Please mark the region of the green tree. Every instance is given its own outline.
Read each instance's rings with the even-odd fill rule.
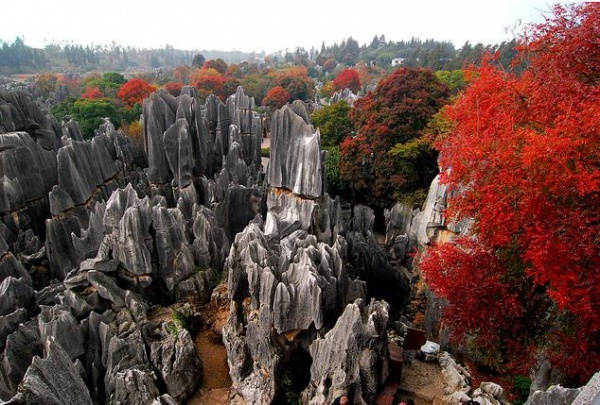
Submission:
[[[463,71],[459,69],[449,71],[447,70],[442,70],[435,72],[435,76],[439,81],[447,86],[451,95],[455,95],[467,86],[467,83]]]
[[[201,54],[195,54],[192,60],[192,67],[197,67],[201,68],[204,64],[206,60],[204,56]]]
[[[78,121],[83,134],[84,139],[90,139],[94,136],[94,132],[103,122],[103,118],[108,117],[117,128],[121,122],[121,117],[119,112],[112,102],[106,99],[81,99],[74,102],[71,111],[72,118]]]
[[[351,108],[346,101],[342,100],[328,106],[326,106],[316,111],[312,114],[311,119],[314,125],[319,128],[321,135],[321,141],[323,146],[339,146],[343,139],[353,134],[354,128],[353,124],[349,117]]]

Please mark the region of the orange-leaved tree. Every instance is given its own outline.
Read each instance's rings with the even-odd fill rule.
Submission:
[[[338,76],[333,80],[333,84],[336,91],[342,90],[346,88],[350,89],[353,93],[358,93],[361,87],[361,83],[360,78],[358,72],[354,69],[350,68],[346,68],[340,72]]]
[[[290,101],[291,97],[289,92],[280,86],[275,86],[268,90],[263,100],[263,105],[267,106],[273,110],[279,109],[280,108]]]
[[[80,98],[85,99],[98,99],[104,97],[104,95],[101,90],[97,87],[96,86],[92,86],[85,89]]]
[[[600,46],[600,3],[586,3],[567,7],[555,6],[553,17],[527,31],[519,47],[520,57],[528,59],[529,67],[519,76],[499,70],[486,63],[475,72],[472,84],[445,113],[455,127],[440,143],[442,181],[455,191],[449,201],[448,219],[474,218],[473,236],[460,238],[452,243],[428,248],[420,262],[427,283],[436,293],[449,300],[443,316],[457,342],[469,342],[474,350],[487,355],[490,362],[503,367],[528,368],[540,351],[547,353],[555,365],[580,382],[584,381],[600,368]]]
[[[311,99],[314,95],[314,84],[312,80],[308,75],[308,69],[304,66],[293,66],[291,67],[271,72],[270,75],[277,86],[278,85],[288,91],[292,100],[300,99],[301,100],[306,100]]]
[[[150,85],[146,80],[135,78],[128,81],[122,85],[117,94],[117,97],[123,101],[127,106],[132,107],[135,103],[140,103],[152,93],[156,90],[156,86]]]
[[[194,70],[190,76],[190,81],[198,90],[200,99],[203,100],[211,94],[216,94],[223,102],[227,96],[225,89],[225,84],[228,80],[214,68],[203,69],[198,70]]]

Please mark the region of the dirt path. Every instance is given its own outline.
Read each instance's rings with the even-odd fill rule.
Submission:
[[[200,331],[195,340],[195,343],[198,354],[202,361],[203,365],[203,377],[201,387],[198,391],[187,403],[189,405],[212,404],[228,404],[229,389],[232,383],[229,374],[227,359],[226,350],[219,337],[210,329]]]
[[[440,366],[437,362],[429,363],[414,360],[409,364],[404,364],[400,386],[394,402],[396,404],[407,399],[411,398],[415,401],[415,405],[437,405],[442,403],[443,391],[442,392],[443,383],[443,379]]]

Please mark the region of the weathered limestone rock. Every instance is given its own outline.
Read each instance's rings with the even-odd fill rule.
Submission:
[[[152,273],[152,258],[153,240],[149,233],[150,226],[152,222],[150,203],[147,197],[140,200],[130,184],[124,189],[118,189],[107,202],[103,222],[109,234],[105,236],[104,242],[112,253],[112,257],[120,261],[129,275],[134,276],[144,276]]]
[[[73,246],[77,254],[77,257],[83,259],[95,257],[98,250],[104,238],[105,227],[104,229],[103,219],[106,207],[106,203],[103,202],[99,203],[94,203],[91,210],[87,229],[82,229],[80,235],[71,234]]]
[[[228,290],[232,300],[229,320],[223,331],[224,340],[228,351],[228,361],[234,386],[247,403],[272,403],[282,376],[277,372],[283,364],[283,342],[299,339],[310,339],[314,331],[323,327],[325,320],[335,319],[345,303],[347,277],[342,264],[342,243],[338,241],[333,247],[318,242],[316,237],[302,230],[298,230],[279,242],[271,241],[262,231],[262,222],[258,219],[249,224],[243,232],[237,235],[226,263],[228,271]]]
[[[176,210],[172,210],[158,206],[153,206],[153,226],[156,231],[155,241],[157,249],[159,265],[158,270],[158,275],[165,287],[167,291],[172,292],[180,281],[185,279],[192,274],[194,266],[193,256],[185,235],[185,227],[180,212]]]
[[[441,368],[444,381],[443,393],[445,394],[444,401],[447,403],[459,403],[468,401],[470,399],[468,395],[471,388],[470,385],[471,377],[467,370],[458,364],[447,352],[443,352],[438,355],[438,360]]]
[[[133,316],[129,309],[121,309],[116,318],[110,325],[100,326],[100,334],[102,342],[102,362],[106,370],[104,381],[108,401],[115,403],[129,403],[150,404],[159,394],[156,384],[156,378],[148,358],[140,326]]]
[[[337,102],[342,100],[349,104],[351,106],[353,106],[356,100],[358,100],[359,96],[353,93],[350,89],[346,88],[342,90],[334,93],[332,97],[331,98],[330,103],[333,104]]]
[[[114,309],[118,310],[125,307],[125,291],[118,287],[114,280],[103,273],[98,271],[93,270],[88,272],[87,273],[87,279],[89,282],[96,290],[101,297],[111,302]]]
[[[28,318],[27,311],[22,308],[18,309],[11,313],[0,317],[0,348],[4,347],[7,336],[17,330],[18,325],[25,322]]]
[[[203,118],[201,108],[191,91],[184,91],[177,99],[164,90],[159,90],[144,101],[143,113],[144,121],[144,135],[149,168],[147,173],[151,184],[165,184],[173,180],[175,185],[186,187],[192,180],[192,176],[200,176],[212,173],[213,141],[209,133],[209,121]]]
[[[193,393],[202,375],[202,365],[197,355],[195,346],[190,334],[186,329],[180,328],[177,335],[169,334],[158,341],[152,342],[151,347],[150,359],[154,366],[158,371],[159,375],[164,383],[168,394],[178,401],[183,402]]]
[[[479,388],[475,389],[471,395],[472,399],[478,402],[482,405],[510,405],[510,402],[506,398],[503,388],[499,385],[495,383],[491,382],[482,382]]]
[[[410,298],[410,282],[408,272],[403,268],[391,265],[386,258],[383,250],[375,238],[373,232],[369,231],[351,231],[346,234],[346,238],[348,245],[348,263],[353,267],[355,274],[358,274],[362,280],[367,281],[369,296],[374,297],[382,298],[396,307],[400,307]]]
[[[33,140],[30,135],[24,132],[0,134],[0,212],[12,212],[24,208],[27,203],[44,198],[57,180],[56,159],[54,150],[46,150]]]
[[[46,220],[46,250],[52,271],[54,277],[62,281],[69,271],[78,267],[81,258],[75,256],[76,251],[73,242],[72,235],[80,235],[81,229],[81,224],[78,218],[73,216],[69,216],[60,220]]]
[[[289,106],[285,106],[273,114],[271,129],[271,150],[267,181],[273,187],[284,188],[290,190],[298,195],[310,198],[317,198],[322,195],[323,187],[323,176],[320,146],[320,134]]]
[[[76,367],[71,361],[67,353],[54,339],[50,338],[46,344],[46,358],[35,357],[24,377],[23,382],[19,385],[18,394],[8,403],[15,404],[36,404],[59,405],[69,404],[76,405],[83,405],[92,404],[92,400],[85,384]]]
[[[155,380],[150,372],[137,369],[129,369],[119,372],[115,375],[115,389],[110,398],[110,402],[118,404],[131,404],[150,405],[159,394],[159,390],[156,386]]]
[[[40,338],[42,342],[51,339],[55,340],[67,353],[71,360],[75,360],[78,357],[84,354],[84,338],[80,327],[77,321],[67,307],[59,305],[51,307],[42,306],[40,314],[38,317],[38,326],[40,330]]]
[[[555,386],[552,386],[545,391],[535,391],[528,399],[525,403],[525,405],[570,405],[576,403],[576,398],[578,398],[582,388],[565,388],[559,385]],[[586,404],[593,404],[590,400],[589,402],[581,402],[581,405]]]
[[[151,94],[148,98],[144,100],[143,107],[144,136],[146,152],[148,160],[148,178],[151,183],[155,183],[162,184],[167,183],[172,179],[173,175],[170,169],[165,152],[165,148],[163,134],[175,121],[177,107],[175,98],[165,91],[159,91]]]
[[[214,212],[203,206],[195,205],[193,209],[193,233],[195,238],[193,244],[195,263],[200,267],[209,267],[221,271],[229,252],[229,242],[227,235],[223,229],[218,227],[216,216]]]
[[[19,131],[26,131],[36,143],[42,148],[49,151],[53,150],[56,151],[60,146],[61,129],[59,123],[45,111],[42,111],[41,104],[36,103],[30,93],[24,90],[0,92],[0,133]]]
[[[40,334],[36,319],[19,325],[16,331],[7,337],[3,356],[0,362],[0,366],[2,369],[0,373],[0,400],[7,400],[16,394],[17,388],[30,365],[34,356],[41,356],[43,348],[40,339]]]
[[[600,372],[597,372],[588,382],[585,386],[582,387],[580,393],[573,402],[572,405],[585,405],[591,403],[596,404],[600,398]]]
[[[242,157],[249,168],[252,164],[256,168],[260,167],[261,163],[260,149],[261,145],[262,131],[262,123],[260,117],[253,111],[254,105],[254,99],[247,96],[242,87],[238,87],[235,94],[227,98],[226,103],[233,124],[239,132],[239,137],[233,136],[234,140],[241,145]]]
[[[35,302],[35,292],[31,287],[27,280],[23,278],[17,279],[11,276],[5,278],[0,285],[0,316],[7,315],[21,308],[30,309]]]
[[[62,128],[63,130],[63,136],[77,141],[83,141],[83,138],[80,127],[78,122],[71,119],[68,122],[64,123]]]
[[[409,236],[412,220],[418,211],[414,210],[410,207],[401,203],[396,203],[391,210],[385,210],[384,213],[386,224],[386,239],[385,244],[393,259],[404,260],[416,244],[416,240],[411,240]]]
[[[186,302],[202,304],[207,304],[210,300],[211,296],[211,292],[217,284],[218,276],[212,268],[208,268],[205,270],[196,272],[191,276],[184,280],[179,282],[176,287],[176,302]]]
[[[22,279],[26,284],[31,285],[32,281],[30,276],[26,269],[23,266],[20,261],[17,260],[13,254],[7,251],[8,247],[4,244],[6,248],[3,253],[0,253],[0,282],[3,282],[6,278],[11,277],[18,279]],[[4,242],[0,235],[0,241]],[[2,302],[0,299],[0,307]]]
[[[309,386],[302,394],[303,403],[316,404],[330,403],[338,396],[353,391],[355,403],[373,403],[379,386],[385,379],[388,373],[386,356],[387,348],[387,338],[385,332],[388,319],[388,305],[384,302],[372,301],[368,308],[360,301],[348,305],[332,330],[327,333],[324,338],[318,338],[310,346],[310,353],[313,360],[311,367],[311,377]]]
[[[92,307],[82,298],[77,294],[71,290],[67,290],[59,294],[56,298],[56,303],[68,307],[70,311],[76,319],[82,319],[88,316],[92,310]]]
[[[70,195],[64,190],[57,185],[54,185],[49,195],[50,210],[52,215],[57,216],[64,212],[68,211],[74,208],[75,204],[72,199]]]

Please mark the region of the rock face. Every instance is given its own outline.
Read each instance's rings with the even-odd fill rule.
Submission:
[[[379,386],[383,383],[388,374],[387,361],[387,337],[385,333],[388,319],[388,306],[383,302],[372,301],[367,308],[360,299],[354,303],[348,305],[336,323],[335,327],[322,338],[317,339],[310,344],[310,351],[312,358],[310,385],[302,394],[303,403],[314,404],[332,403],[336,397],[353,392],[353,403],[374,403]]]
[[[202,364],[197,356],[195,347],[191,336],[187,330],[181,329],[176,335],[168,334],[159,341],[156,341],[151,344],[151,352],[150,357],[151,361],[165,385],[167,393],[176,400],[181,402],[188,398],[194,391],[199,380],[202,374]]]
[[[286,343],[302,346],[306,340],[311,341],[315,332],[336,317],[345,304],[347,277],[343,267],[344,243],[341,237],[333,247],[316,241],[316,237],[300,229],[280,240],[270,240],[262,231],[262,221],[258,220],[252,223],[241,233],[237,235],[227,262],[229,294],[232,298],[229,322],[224,329],[224,339],[228,352],[228,360],[233,383],[248,403],[272,403],[277,395],[281,378],[277,371],[285,362]]]
[[[372,233],[374,214],[363,206],[356,209],[352,225],[345,226],[340,203],[323,192],[324,175],[318,130],[312,128],[308,107],[299,100],[277,112],[272,121],[272,154],[268,174],[261,170],[260,144],[263,131],[261,118],[254,112],[254,101],[240,88],[224,102],[210,95],[201,106],[194,88],[185,87],[177,98],[161,90],[150,96],[143,105],[144,143],[148,168],[136,166],[145,159],[107,119],[86,142],[76,121],[60,124],[23,91],[0,94],[0,350],[0,400],[10,403],[101,403],[169,404],[183,402],[196,390],[202,368],[190,333],[168,321],[149,321],[147,308],[156,303],[186,302],[207,304],[221,274],[226,274],[231,303],[229,320],[223,331],[234,388],[247,404],[280,403],[291,391],[286,381],[294,380],[306,403],[332,399],[338,392],[352,392],[357,402],[372,402],[376,389],[385,376],[385,328],[389,306],[380,300],[362,304],[378,292],[371,282],[375,274],[389,273],[396,282],[400,273],[387,265]],[[397,282],[391,288],[404,292]]]
[[[597,403],[600,398],[600,372],[594,373],[594,375],[586,385],[582,387],[580,392],[571,405],[582,405],[592,403]]]
[[[50,338],[46,344],[46,355],[44,359],[36,357],[27,371],[15,397],[8,403],[13,404],[51,404],[55,405],[70,404],[85,405],[93,403],[84,381],[67,353],[62,346]]]
[[[546,391],[536,391],[530,396],[525,404],[528,405],[541,405],[554,404],[558,405],[563,404],[573,404],[574,402],[581,392],[581,388],[572,389],[563,387],[559,385],[552,386]],[[582,404],[590,404],[593,402],[582,402]]]
[[[285,106],[281,109],[276,111],[272,118],[270,156],[268,172],[268,182],[272,187],[285,188],[298,195],[314,199],[322,196],[323,181],[320,142],[320,133],[308,123],[289,106]]]

